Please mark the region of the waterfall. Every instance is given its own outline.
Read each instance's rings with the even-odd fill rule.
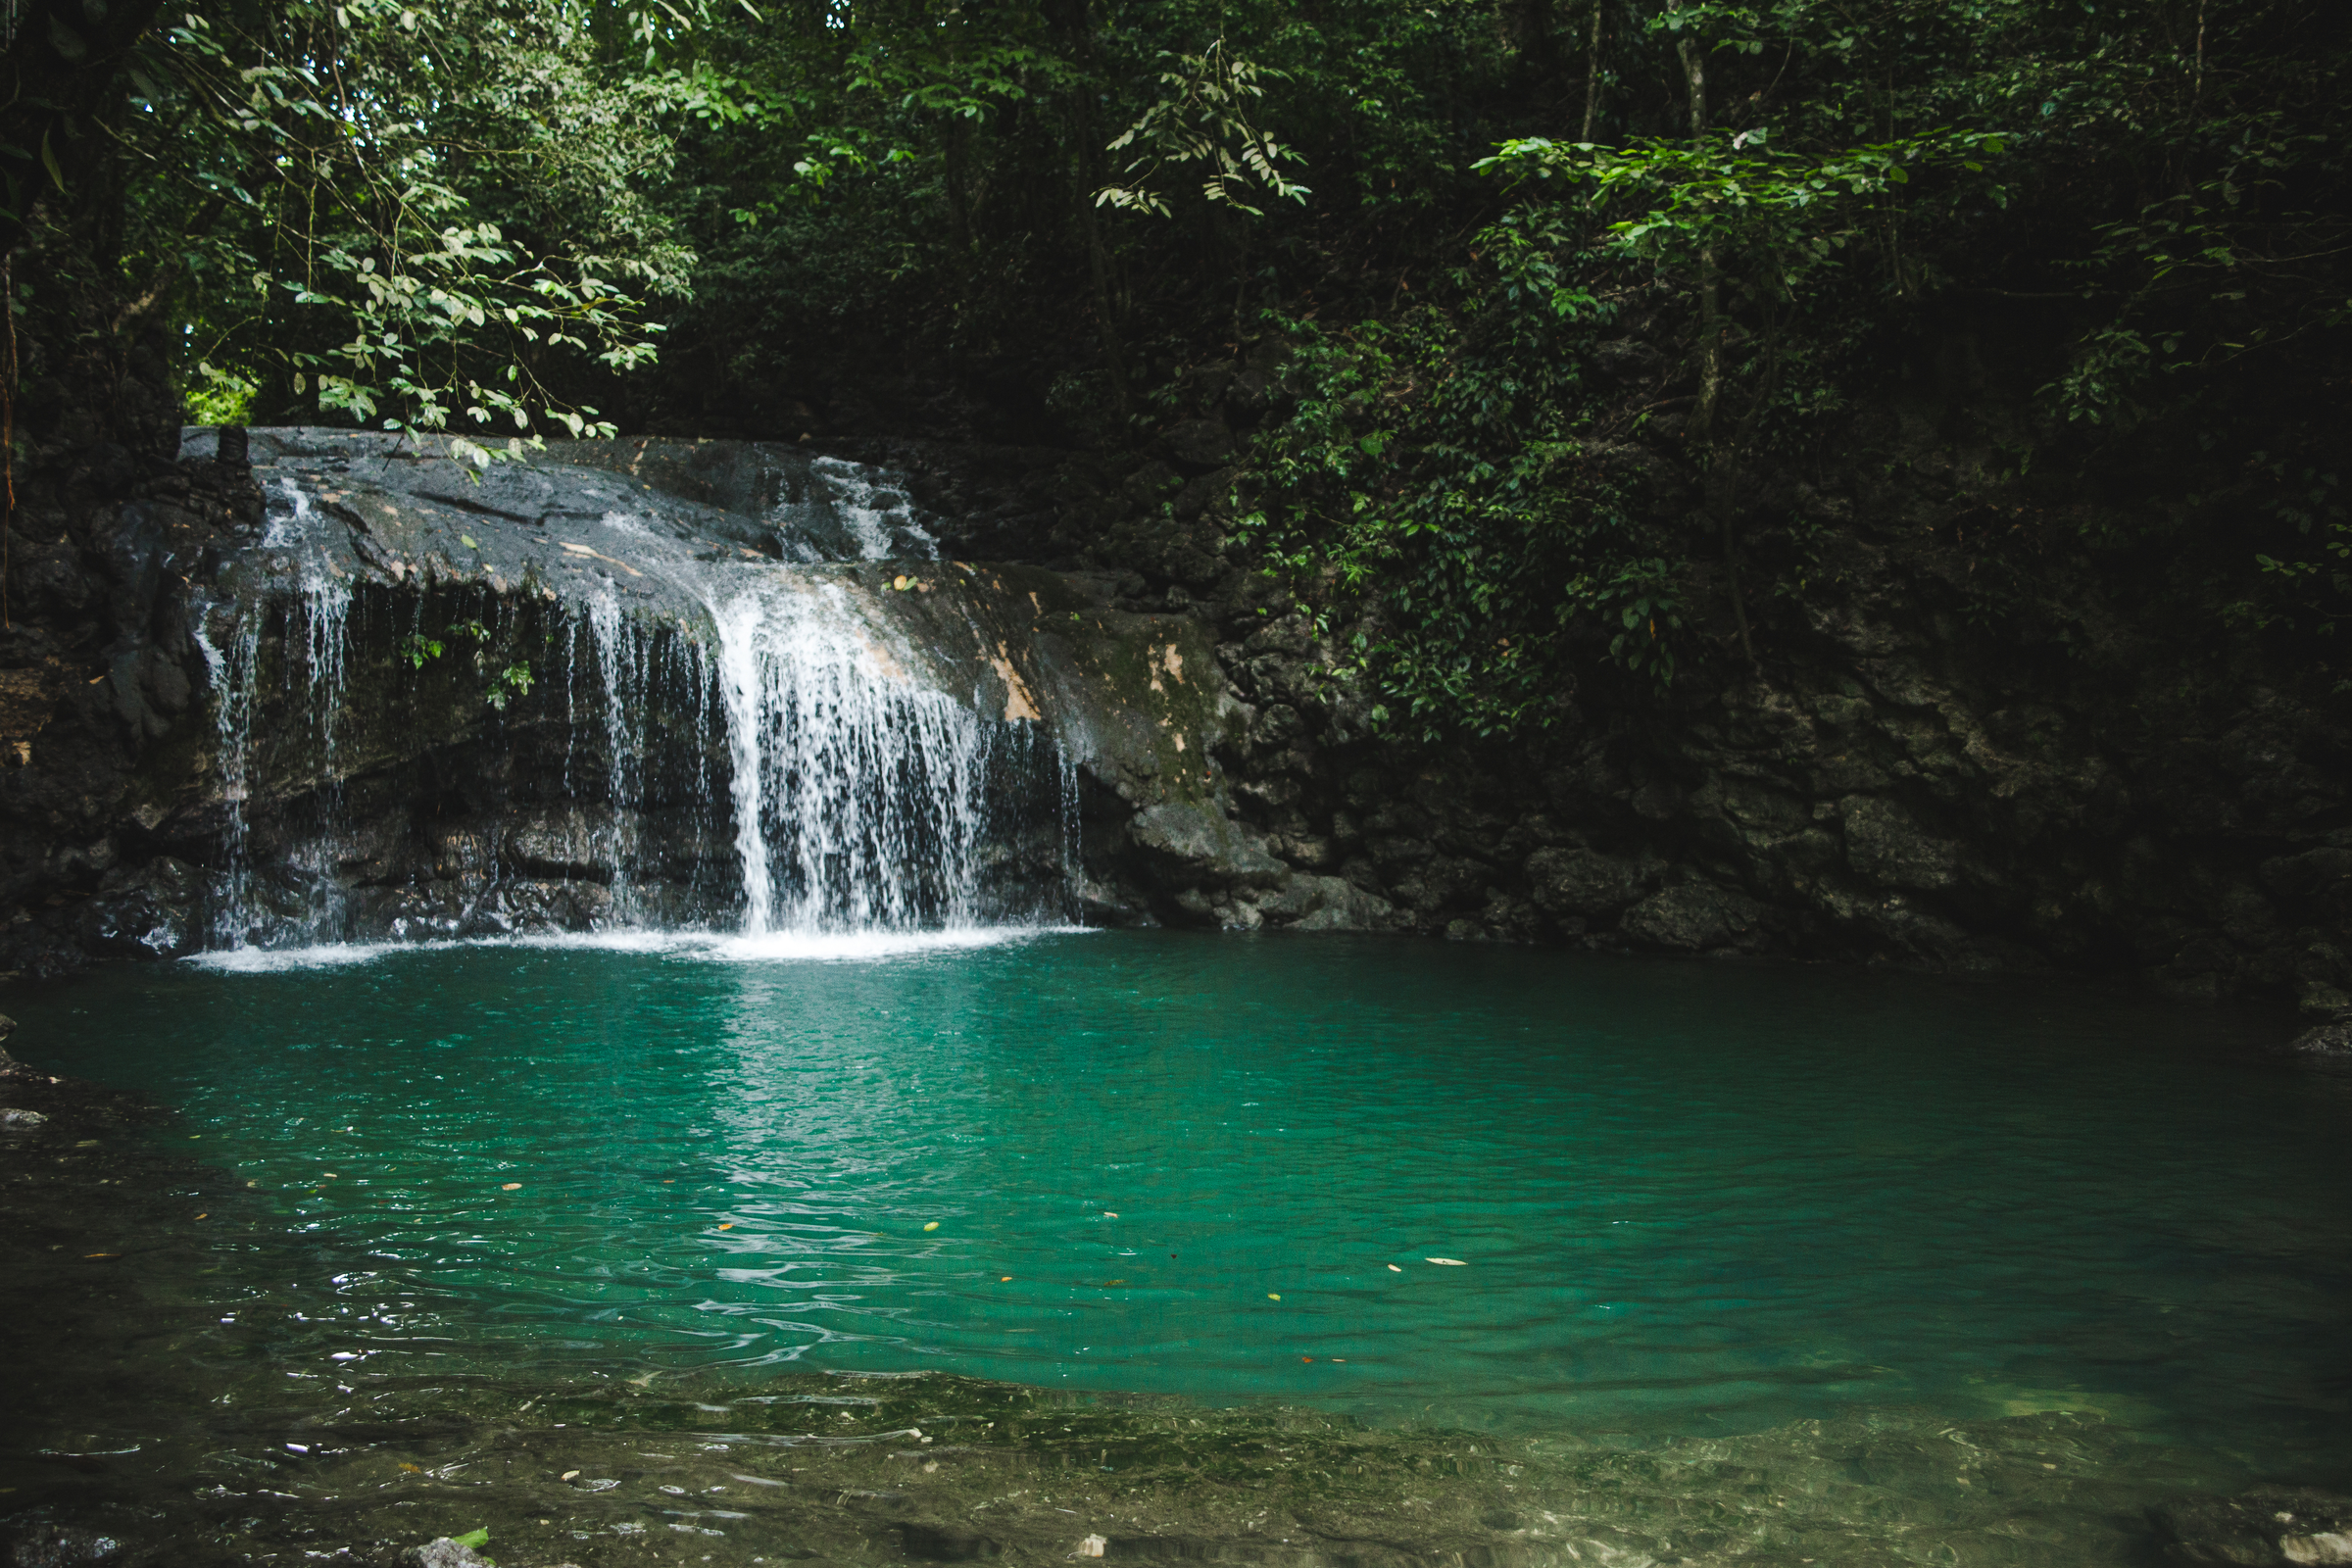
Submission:
[[[665,498],[588,466],[537,472],[545,514],[428,485],[436,475],[338,460],[322,435],[276,464],[268,529],[203,601],[194,631],[211,675],[219,818],[212,938],[215,948],[272,948],[556,929],[775,934],[929,931],[1066,920],[1077,864],[1076,769],[1031,711],[985,692],[964,639],[983,649],[977,628],[941,613],[962,581],[942,568],[902,486],[886,473],[828,458],[792,469],[790,493],[763,503],[755,534],[741,515]],[[364,479],[459,510],[456,521],[418,532],[351,525],[348,500]],[[929,574],[918,583],[857,567],[886,557]],[[917,600],[943,589],[925,619]]]
[[[909,682],[833,584],[810,584],[775,567],[710,607],[718,638],[717,672],[727,716],[737,852],[744,867],[745,932],[757,936],[772,930],[973,923],[973,872],[987,833],[990,737],[970,706]]]
[[[200,617],[193,635],[205,660],[213,693],[216,729],[215,768],[219,773],[223,811],[221,838],[222,874],[211,933],[215,946],[236,947],[245,939],[239,923],[253,904],[247,817],[252,782],[251,734],[261,627],[257,616],[235,621],[225,648],[216,645]]]

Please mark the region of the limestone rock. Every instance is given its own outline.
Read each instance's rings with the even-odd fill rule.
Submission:
[[[1234,448],[1231,431],[1220,418],[1209,417],[1185,421],[1168,430],[1161,438],[1161,447],[1177,463],[1200,469],[1215,469],[1231,460]]]
[[[1635,861],[1599,854],[1585,846],[1572,844],[1542,848],[1527,859],[1527,873],[1534,903],[1553,914],[1602,915],[1622,908],[1637,897],[1641,885],[1640,868]]]
[[[1390,929],[1395,922],[1395,910],[1390,902],[1340,877],[1297,873],[1273,897],[1260,899],[1255,906],[1262,918],[1302,931]]]
[[[88,951],[115,956],[178,957],[198,950],[203,938],[199,909],[203,888],[202,874],[188,862],[163,856],[136,869],[118,865],[107,873],[98,894],[79,913],[79,938]]]
[[[1208,884],[1277,887],[1290,875],[1288,867],[1263,849],[1262,844],[1210,806],[1171,800],[1139,811],[1128,825],[1128,835],[1137,848],[1176,884],[1197,887]]]
[[[1855,797],[1844,803],[1843,818],[1847,861],[1856,873],[1880,885],[1929,893],[1946,888],[1958,880],[1959,845],[1925,834],[1902,807],[1880,797]]]
[[[1631,907],[1618,925],[1624,935],[1642,946],[1688,952],[1696,952],[1753,944],[1763,921],[1763,906],[1747,895],[1704,883],[1690,883],[1660,891]]]

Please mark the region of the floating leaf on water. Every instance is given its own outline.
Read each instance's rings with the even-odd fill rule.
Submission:
[[[399,1464],[400,1470],[410,1473],[422,1473],[422,1466],[404,1461]]]
[[[1002,1276],[999,1283],[1009,1282],[1012,1280],[1013,1276]]]
[[[922,1229],[927,1232],[938,1230],[940,1222],[935,1221],[925,1223]]]
[[[1315,1359],[1310,1356],[1301,1355],[1300,1360],[1304,1363],[1310,1363]]]
[[[455,1544],[472,1549],[477,1549],[486,1545],[489,1539],[488,1527],[480,1527],[462,1536],[451,1538]]]
[[[501,1191],[511,1191],[519,1189],[522,1184],[518,1182],[511,1182],[502,1185]]]
[[[193,1217],[200,1221],[208,1218],[210,1213],[199,1213]]]
[[[1466,1266],[1464,1260],[1443,1257],[1432,1256],[1424,1260],[1434,1264],[1448,1266]]]
[[[1113,1211],[1102,1211],[1104,1217],[1116,1218],[1120,1216]]]
[[[561,1475],[560,1480],[566,1482],[574,1480],[582,1473],[575,1469],[564,1472]]]
[[[1269,1293],[1267,1298],[1271,1300],[1275,1300],[1279,1301],[1282,1298],[1279,1294]]]
[[[726,1222],[716,1226],[717,1229],[722,1231],[734,1228],[734,1222]]]
[[[1391,1271],[1397,1272],[1402,1272],[1401,1266],[1389,1263],[1388,1267]]]
[[[460,534],[461,544],[469,549],[479,549],[478,543],[469,535]]]

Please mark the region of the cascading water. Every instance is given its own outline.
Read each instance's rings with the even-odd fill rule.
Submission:
[[[591,466],[529,474],[537,516],[513,501],[518,479],[471,491],[362,438],[255,431],[257,460],[277,454],[270,526],[196,627],[212,674],[220,820],[212,945],[268,948],[549,929],[737,931],[745,935],[951,929],[1066,919],[1076,862],[1076,773],[1029,708],[989,697],[931,646],[951,619],[910,629],[906,616],[934,587],[957,585],[888,475],[830,458],[737,484],[762,501],[756,517],[663,496]],[[419,496],[437,521],[399,532],[390,515]],[[918,567],[919,583],[855,568],[885,557]]]
[[[710,607],[718,637],[717,677],[726,711],[737,851],[744,867],[745,930],[754,936],[780,929],[973,923],[975,872],[990,824],[991,738],[970,706],[909,683],[849,606],[839,585],[811,583],[771,567]]]

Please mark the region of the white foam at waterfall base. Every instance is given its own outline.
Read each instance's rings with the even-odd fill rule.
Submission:
[[[705,962],[747,964],[877,961],[997,947],[1052,937],[1090,934],[1089,928],[1065,925],[970,927],[944,930],[854,931],[833,933],[778,932],[758,937],[707,932],[613,931],[505,936],[436,941],[395,941],[332,944],[284,949],[243,948],[199,954],[182,960],[197,967],[234,974],[261,974],[349,967],[413,954],[472,950],[618,952]]]

